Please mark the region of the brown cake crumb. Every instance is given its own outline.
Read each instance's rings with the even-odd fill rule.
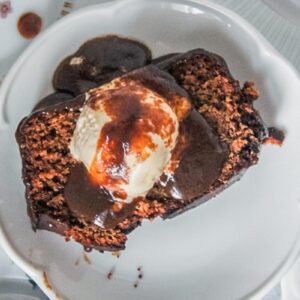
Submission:
[[[90,265],[91,263],[91,261],[88,256],[84,253],[83,252],[83,257],[85,262]]]
[[[110,271],[108,272],[106,276],[108,280],[111,280],[115,272],[115,267],[112,267]]]
[[[110,271],[107,275],[107,279],[110,280],[112,279],[113,273]]]
[[[115,251],[111,253],[113,254],[112,255],[118,258],[119,258],[121,254],[120,251]]]
[[[275,145],[282,146],[283,142],[285,138],[285,136],[284,132],[274,127],[269,127],[271,128],[268,128],[269,135],[268,137],[264,139],[263,143],[266,144],[270,144]]]
[[[137,279],[134,283],[134,288],[137,288],[139,286],[141,278],[142,280],[144,276],[142,269],[142,267],[140,266],[138,267],[137,268],[138,273],[139,271],[137,278]]]
[[[144,276],[143,271],[141,266],[137,268],[138,273],[139,271],[138,278],[140,281]]]
[[[259,92],[256,88],[253,82],[246,82],[241,90],[243,95],[245,95],[246,99],[250,101],[250,102],[253,101],[257,100],[259,96]]]

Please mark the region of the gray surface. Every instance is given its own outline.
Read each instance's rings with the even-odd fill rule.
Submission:
[[[48,299],[40,290],[36,285],[31,283],[27,280],[10,279],[6,279],[4,280],[0,280],[0,300],[46,300]]]
[[[213,0],[213,2],[220,4],[234,11],[240,15],[260,31],[271,44],[284,56],[300,71],[300,26],[298,26],[294,23],[283,17],[274,11],[261,0]]]

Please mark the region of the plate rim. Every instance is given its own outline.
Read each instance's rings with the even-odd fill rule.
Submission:
[[[220,13],[236,23],[244,31],[249,35],[259,48],[259,52],[265,54],[270,59],[276,63],[278,69],[284,69],[289,75],[291,82],[300,86],[300,78],[297,72],[290,62],[279,53],[250,23],[233,11],[218,4],[210,2],[209,0],[152,0],[151,2],[181,3],[186,5],[199,4],[209,8]],[[0,120],[0,132],[6,128],[9,124],[3,108],[5,104],[5,99],[10,90],[14,78],[17,74],[22,65],[27,59],[42,43],[51,33],[80,15],[91,10],[117,6],[121,3],[127,3],[137,1],[135,0],[115,0],[89,6],[82,8],[63,18],[57,21],[51,25],[36,38],[21,54],[10,69],[1,85],[0,92],[0,105],[1,109]],[[0,218],[0,243],[4,250],[13,261],[35,281],[47,296],[51,299],[58,299],[54,289],[49,289],[46,284],[43,275],[43,271],[35,267],[17,251],[10,242],[8,234],[6,232]],[[300,252],[300,228],[299,228],[297,237],[294,243],[286,257],[269,278],[258,287],[247,295],[244,299],[260,299],[278,283],[283,276],[297,259]],[[300,92],[300,88],[297,90]]]

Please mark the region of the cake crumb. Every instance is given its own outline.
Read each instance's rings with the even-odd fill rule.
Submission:
[[[115,271],[115,267],[113,267],[107,274],[107,276],[106,276],[108,280],[111,280]]]
[[[78,258],[75,262],[75,266],[78,266],[80,262],[80,258]]]
[[[263,140],[263,144],[268,144],[282,146],[282,141],[280,141],[276,139],[273,137],[267,137],[267,138]]]
[[[268,137],[264,139],[263,143],[265,144],[269,144],[282,146],[283,142],[285,138],[284,132],[274,127],[269,127],[271,128],[268,128],[269,135]]]
[[[137,288],[138,286],[138,282],[136,281],[133,286],[135,287],[133,288]]]
[[[91,263],[91,261],[88,256],[84,253],[83,252],[83,257],[85,262],[90,265]]]
[[[135,289],[139,284],[140,280],[142,279],[144,275],[142,269],[142,267],[140,266],[138,267],[137,268],[138,274],[137,279],[134,284]]]
[[[107,275],[107,279],[110,280],[112,279],[113,273],[111,270]]]
[[[121,254],[120,251],[115,251],[111,253],[113,254],[112,255],[118,258],[119,258]]]
[[[43,274],[43,278],[44,284],[46,287],[47,288],[51,290],[52,290],[52,286],[49,282],[46,272],[44,270]]]

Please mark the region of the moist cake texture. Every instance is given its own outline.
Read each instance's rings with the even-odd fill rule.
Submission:
[[[203,49],[197,49],[175,57],[169,61],[161,62],[161,68],[166,70],[174,76],[180,86],[189,93],[194,106],[218,134],[223,142],[227,144],[229,148],[229,155],[227,160],[218,179],[213,183],[207,191],[207,195],[197,201],[192,201],[192,207],[199,201],[206,200],[239,178],[248,167],[257,163],[261,145],[263,141],[268,134],[267,130],[259,114],[253,107],[253,103],[259,96],[259,92],[255,87],[253,82],[247,82],[241,87],[238,81],[233,78],[224,59],[217,55],[209,52]],[[186,202],[180,209],[180,204],[175,203],[174,211],[187,209]]]
[[[267,135],[267,131],[258,113],[253,107],[253,101],[258,98],[258,92],[252,82],[246,82],[241,88],[238,81],[232,77],[224,60],[219,56],[201,49],[197,49],[186,53],[167,56],[154,62],[156,67],[151,66],[127,73],[128,78],[133,78],[159,93],[169,93],[175,90],[190,99],[192,106],[190,114],[181,125],[180,129],[183,133],[188,131],[188,143],[194,147],[187,147],[180,158],[180,163],[170,183],[163,174],[144,198],[138,199],[125,217],[113,228],[104,229],[77,215],[70,209],[65,198],[65,188],[68,182],[72,168],[78,163],[71,155],[69,147],[86,95],[80,95],[73,99],[69,96],[55,95],[55,99],[63,99],[52,105],[43,105],[29,116],[23,119],[16,132],[23,164],[23,178],[26,188],[28,211],[34,229],[44,229],[56,232],[80,243],[88,249],[93,248],[102,251],[114,251],[124,249],[128,233],[141,224],[142,220],[158,217],[168,218],[178,214],[207,200],[214,196],[240,177],[247,168],[257,163],[261,144]],[[198,172],[205,169],[206,177],[201,177]],[[180,192],[180,197],[173,193],[174,187]],[[198,162],[192,158],[196,156],[199,158]]]

